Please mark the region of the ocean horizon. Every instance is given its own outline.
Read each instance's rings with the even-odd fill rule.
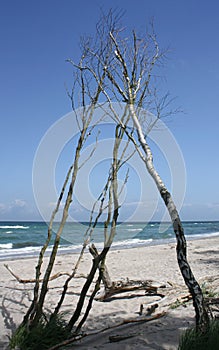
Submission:
[[[40,250],[46,239],[48,227],[47,223],[40,221],[0,221],[0,260],[12,259],[16,258],[29,257],[38,255]],[[170,222],[161,222],[154,221],[146,223],[144,222],[122,222],[118,223],[115,237],[111,249],[123,249],[142,246],[160,244],[175,242],[175,235],[172,226]],[[81,250],[84,240],[89,233],[89,223],[85,222],[67,222],[64,228],[60,244],[59,253],[76,253]],[[219,236],[219,221],[183,221],[183,227],[187,240],[206,238],[215,236]],[[103,246],[104,234],[104,222],[99,222],[94,230],[90,241],[95,244],[100,250]],[[53,226],[53,235],[47,251],[50,252],[56,231],[60,225],[56,221]]]

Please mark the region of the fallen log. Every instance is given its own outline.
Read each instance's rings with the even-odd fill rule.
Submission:
[[[158,293],[158,289],[161,288],[161,289],[166,288],[166,285],[162,283],[158,283],[154,281],[150,280],[144,280],[146,281],[138,280],[131,280],[127,279],[126,281],[120,281],[112,282],[110,288],[101,288],[101,289],[95,298],[95,300],[100,301],[104,301],[108,300],[115,295],[123,293],[131,292],[139,290],[144,290],[146,294],[151,296],[154,295],[158,295],[162,297],[163,297],[163,293]]]

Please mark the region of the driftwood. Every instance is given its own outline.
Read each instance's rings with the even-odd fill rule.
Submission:
[[[117,342],[131,338],[136,336],[137,334],[135,333],[133,334],[125,335],[121,335],[109,336],[109,341],[112,342]]]
[[[73,342],[81,340],[83,338],[91,336],[100,334],[109,330],[117,328],[126,324],[133,323],[142,323],[149,322],[162,317],[167,313],[164,312],[162,312],[152,316],[140,317],[125,319],[121,322],[117,324],[110,327],[107,327],[96,332],[92,332],[88,333],[77,334],[71,338],[67,340],[48,349],[49,350],[56,350],[64,346],[72,344]],[[120,339],[118,338],[120,340],[116,340],[118,341],[122,340],[120,336]],[[116,341],[114,337],[114,342]],[[123,339],[125,339],[124,336]],[[110,341],[110,336],[109,339]]]
[[[210,305],[218,305],[219,307],[219,298],[217,297],[218,298],[211,297],[210,299],[209,297],[207,303]]]
[[[36,281],[36,279],[22,279],[12,271],[12,269],[6,264],[4,264],[5,267],[10,273],[18,282],[22,284],[35,283]],[[50,277],[49,280],[50,281],[54,280],[62,276],[70,276],[71,274],[67,272],[58,272]],[[75,276],[75,278],[86,278],[86,276],[82,274]],[[39,282],[42,282],[42,279],[39,279]]]
[[[163,297],[163,293],[158,293],[158,289],[166,288],[165,284],[158,283],[154,281],[150,280],[144,280],[146,281],[138,280],[131,280],[127,279],[126,281],[122,281],[112,282],[110,288],[102,288],[98,294],[97,295],[95,299],[99,301],[104,301],[108,300],[114,296],[115,295],[123,293],[131,292],[139,290],[144,290],[145,294],[152,295],[157,295]]]
[[[156,303],[154,304],[150,305],[152,306],[147,307],[146,311],[146,315],[148,316],[155,312],[155,311],[158,307],[158,304]],[[144,308],[144,304],[141,304],[140,307],[139,315],[142,315],[143,313]]]
[[[133,292],[137,290],[144,290],[146,294],[153,295],[158,295],[162,297],[165,295],[158,293],[158,288],[166,288],[166,284],[156,283],[155,281],[147,280],[144,281],[140,280],[132,280],[126,279],[125,281],[119,280],[121,281],[113,281],[112,283],[106,264],[98,267],[103,270],[101,270],[102,280],[104,287],[100,289],[95,298],[96,301],[106,301],[114,296],[122,293]],[[94,244],[89,247],[90,252],[94,258],[98,257],[99,255],[98,251]]]
[[[214,318],[219,319],[219,298],[217,297],[208,297],[210,298],[206,298],[205,301],[210,313],[211,317]]]
[[[165,306],[169,305],[175,302],[183,303],[191,299],[191,295],[187,293],[183,293],[182,287],[174,284],[168,281],[167,284],[162,283],[150,280],[132,280],[128,279],[117,281],[111,282],[108,271],[106,265],[104,267],[104,277],[103,279],[104,285],[97,294],[95,298],[96,301],[108,301],[114,297],[116,298],[120,294],[129,293],[127,298],[139,296],[133,293],[139,290],[143,291],[143,295],[148,296],[157,296],[162,299],[156,302],[160,304],[162,300],[166,300]],[[23,279],[16,275],[10,267],[6,264],[4,264],[5,267],[9,272],[19,283],[23,284],[34,283],[36,279]],[[139,314],[142,315],[144,308],[146,311],[145,315],[148,315],[152,313],[149,312],[151,307],[153,308],[153,304],[149,306],[148,303],[140,304],[140,309]],[[58,272],[50,277],[50,281],[54,280],[62,276],[70,276],[70,273],[66,272]],[[93,256],[97,256],[97,250],[93,244],[91,250]],[[75,278],[86,278],[86,275],[80,274],[75,276]],[[176,290],[181,291],[181,294],[176,297]],[[41,278],[39,282],[42,282]],[[172,295],[172,301],[170,296]]]

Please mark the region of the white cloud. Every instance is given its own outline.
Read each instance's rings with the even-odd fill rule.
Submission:
[[[27,207],[27,205],[26,201],[25,201],[21,199],[15,199],[11,204],[11,208],[16,208],[16,207],[20,208]]]
[[[14,199],[14,200],[8,203],[0,203],[0,219],[3,220],[7,220],[20,218],[21,220],[21,216],[25,218],[26,215],[29,211],[28,203],[25,200],[21,199]]]
[[[215,209],[219,208],[219,203],[218,202],[214,202],[212,203],[208,203],[207,206],[208,208]]]
[[[5,212],[6,208],[5,204],[1,203],[0,204],[0,212],[3,213]]]
[[[191,207],[192,207],[192,203],[184,203],[182,207],[184,208]]]

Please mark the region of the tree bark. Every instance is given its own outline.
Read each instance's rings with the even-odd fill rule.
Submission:
[[[81,291],[81,294],[75,310],[73,315],[70,320],[67,327],[70,332],[79,318],[81,314],[82,309],[84,304],[84,300],[88,291],[93,280],[99,265],[105,258],[110,247],[107,247],[102,250],[102,251],[97,257],[93,259],[93,263],[89,274],[85,283]]]
[[[105,261],[103,261],[101,265],[103,265],[104,266],[99,266],[99,269],[102,269],[102,279],[104,286],[106,290],[110,289],[112,285],[112,283],[107,267],[105,263]],[[91,253],[94,258],[98,257],[99,253],[98,253],[97,249],[93,243],[89,248],[90,253]]]
[[[198,283],[193,274],[190,266],[187,259],[187,246],[183,228],[179,215],[171,195],[168,191],[162,180],[160,176],[156,170],[153,163],[153,158],[151,150],[145,139],[143,132],[134,108],[132,102],[130,105],[130,109],[132,116],[133,121],[137,131],[139,141],[146,157],[144,158],[146,167],[149,173],[153,179],[168,210],[172,223],[177,242],[176,253],[177,251],[177,259],[180,270],[183,278],[192,296],[196,315],[196,324],[199,328],[203,326],[205,328],[209,321],[208,314],[204,302],[202,291]]]

